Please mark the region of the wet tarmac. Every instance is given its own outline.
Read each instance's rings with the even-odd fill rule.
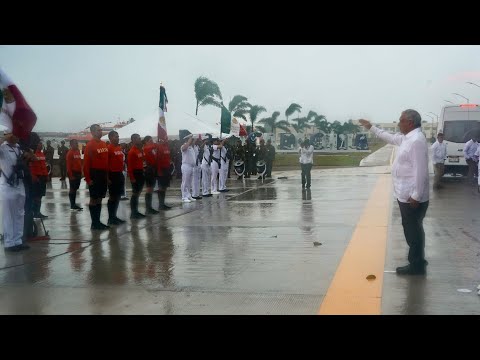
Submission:
[[[312,189],[302,190],[299,171],[274,171],[274,178],[263,181],[251,178],[241,181],[233,177],[226,182],[230,192],[186,204],[181,202],[179,181],[175,180],[167,193],[167,201],[174,209],[139,220],[130,220],[129,201],[122,201],[117,215],[128,223],[103,231],[91,231],[88,209],[88,193],[83,184],[76,201],[86,208],[83,212],[69,212],[68,190],[58,179],[54,179],[43,201],[42,212],[50,217],[44,223],[52,239],[30,242],[31,250],[15,253],[0,253],[0,314],[316,314],[323,300],[379,176],[389,173],[389,165],[369,167],[312,170]],[[425,221],[427,240],[428,273],[426,277],[400,277],[390,271],[405,263],[407,249],[402,230],[398,208],[393,203],[387,246],[381,312],[387,314],[480,314],[480,298],[474,289],[480,282],[479,262],[480,248],[477,214],[479,195],[477,189],[456,181],[448,181],[442,191],[433,193]],[[103,202],[102,221],[107,221],[106,201]],[[460,293],[458,288],[471,288],[472,293]],[[143,195],[138,209],[144,211]]]

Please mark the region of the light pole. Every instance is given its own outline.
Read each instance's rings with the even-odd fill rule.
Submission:
[[[437,128],[438,131],[438,126],[439,116],[436,114],[432,112],[428,112],[431,114],[435,115],[437,120],[436,122]],[[433,132],[433,129],[432,130]]]
[[[443,100],[448,103],[454,104],[454,103],[448,100]]]
[[[460,94],[456,93],[451,93],[453,94],[461,97],[467,100],[467,105],[469,103],[469,99]]]
[[[467,84],[471,84],[475,86],[480,87],[480,85],[476,84],[472,82],[466,82]]]
[[[433,138],[434,134],[433,130],[434,124],[434,117],[428,114],[425,115],[428,116],[432,119],[431,135]]]

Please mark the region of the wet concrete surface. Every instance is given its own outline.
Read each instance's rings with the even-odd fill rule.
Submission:
[[[398,266],[406,265],[407,251],[398,205],[394,202],[385,268],[386,272],[384,280],[382,310],[384,314],[410,314],[415,315],[438,314],[450,314],[459,315],[480,314],[480,298],[477,287],[480,283],[480,221],[479,214],[480,194],[475,186],[469,185],[463,179],[447,178],[443,181],[444,188],[437,191],[431,190],[429,207],[424,222],[426,237],[425,255],[429,263],[426,276],[400,277],[391,272]],[[469,293],[458,292],[459,289],[470,289]]]
[[[316,313],[376,179],[375,173],[358,169],[339,169],[341,175],[333,176],[336,170],[313,170],[311,190],[301,190],[300,171],[284,172],[273,177],[288,175],[288,179],[247,180],[243,182],[232,178],[228,182],[230,192],[182,205],[178,180],[168,192],[167,201],[175,208],[143,220],[129,220],[128,201],[121,202],[118,217],[128,219],[126,224],[102,232],[90,230],[90,219],[87,206],[88,192],[81,188],[78,200],[86,209],[80,213],[70,213],[67,189],[63,189],[58,179],[54,179],[43,202],[43,213],[50,217],[44,221],[52,240],[30,242],[32,249],[17,253],[0,254],[0,313],[9,314],[309,314]],[[104,204],[101,218],[106,221],[107,213]],[[145,205],[141,200],[139,209]],[[358,187],[359,178],[363,186]],[[323,243],[315,247],[314,242]]]
[[[50,233],[51,240],[30,242],[31,250],[15,253],[0,253],[0,314],[316,314],[379,175],[390,173],[389,165],[369,167],[312,170],[312,189],[301,191],[300,171],[274,171],[274,179],[240,181],[233,177],[227,181],[230,192],[187,204],[181,203],[180,184],[176,179],[167,193],[167,203],[173,205],[173,209],[141,220],[130,220],[129,201],[121,201],[118,215],[128,222],[107,231],[91,231],[87,204],[88,193],[83,184],[76,201],[86,209],[81,213],[69,211],[68,190],[56,178],[48,189],[41,211],[50,217],[44,222]],[[475,289],[480,282],[479,260],[480,254],[478,203],[480,195],[475,188],[455,179],[446,181],[445,188],[433,193],[424,223],[427,237],[426,255],[430,263],[426,277],[400,277],[390,271],[405,263],[407,250],[397,204],[393,202],[383,288],[382,309],[383,314],[480,314],[480,297]],[[106,222],[107,210],[104,200],[101,219]],[[458,288],[470,288],[472,293],[459,293]],[[139,208],[143,212],[145,202],[142,195]]]

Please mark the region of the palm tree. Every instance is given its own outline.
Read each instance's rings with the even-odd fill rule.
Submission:
[[[232,115],[232,117],[239,117],[245,120],[246,121],[247,120],[245,115],[248,114],[251,107],[251,106],[252,105],[247,102],[247,98],[241,95],[235,95],[228,105],[228,109]]]
[[[221,107],[222,96],[218,85],[214,82],[205,77],[200,76],[195,82],[194,89],[197,103],[196,106],[196,115],[198,114],[198,110],[199,106],[214,105],[212,106]]]
[[[352,134],[360,132],[360,127],[357,125],[353,124],[353,120],[351,118],[349,121],[344,123],[342,128],[343,132],[348,134]]]
[[[298,134],[299,133],[303,133],[305,129],[312,127],[309,125],[307,117],[301,117],[303,118],[298,118],[294,120],[297,121],[297,124],[292,124],[292,126]]]
[[[330,126],[330,131],[331,129],[334,133],[339,134],[342,132],[342,125],[339,121],[335,120]]]
[[[330,125],[327,121],[326,117],[323,115],[317,115],[315,112],[315,116],[313,120],[311,120],[311,123],[320,131],[327,133],[329,132],[329,125]],[[307,118],[309,118],[310,119],[311,118],[307,116]]]
[[[276,129],[278,128],[283,130],[287,132],[290,132],[289,127],[288,128],[289,124],[286,120],[281,120],[277,122],[277,118],[280,116],[280,112],[276,111],[271,115],[273,116],[265,118],[263,118],[257,122],[262,123],[271,128],[271,132],[274,134],[274,145],[276,142]],[[257,126],[258,129],[262,132],[266,132],[266,130],[264,126]]]
[[[307,117],[308,121],[313,121],[311,120],[312,118],[315,119],[319,116],[318,115],[315,111],[310,110],[308,113]]]
[[[293,103],[292,102],[285,112],[285,115],[288,123],[288,117],[295,113],[296,112],[300,113],[302,108],[299,104]]]
[[[257,119],[258,115],[263,112],[266,112],[266,109],[262,106],[255,105],[251,106],[248,112],[252,126],[251,131],[253,131],[254,127],[254,123]]]

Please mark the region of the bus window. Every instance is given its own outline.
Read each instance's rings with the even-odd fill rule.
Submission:
[[[474,134],[473,133],[474,131],[476,136],[476,133],[480,129],[478,121],[464,120],[458,120],[454,121],[445,121],[443,130],[444,136],[444,140],[453,142],[458,143],[464,143],[470,140]]]

